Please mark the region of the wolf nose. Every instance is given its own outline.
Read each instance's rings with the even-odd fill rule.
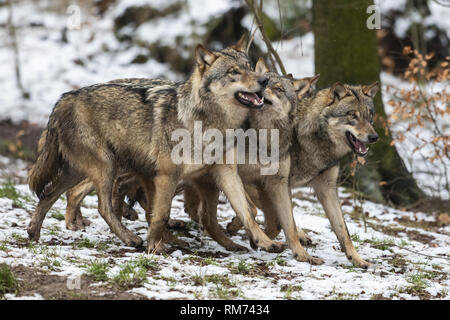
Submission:
[[[368,137],[369,142],[371,143],[375,143],[378,139],[379,138],[378,134],[374,133],[376,134],[370,134]]]
[[[258,78],[258,82],[261,86],[265,87],[267,84],[269,80],[269,78],[265,76],[261,76]]]

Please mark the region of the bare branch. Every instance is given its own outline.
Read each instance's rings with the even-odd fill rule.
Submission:
[[[245,0],[248,7],[252,12],[256,20],[258,27],[269,52],[269,58],[274,57],[283,75],[286,76],[287,74],[283,63],[280,57],[276,51],[273,47],[271,42],[264,29],[263,23],[262,0],[260,3],[260,7],[257,7],[255,0]]]

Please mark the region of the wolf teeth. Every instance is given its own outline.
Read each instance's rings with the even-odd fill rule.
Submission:
[[[244,99],[247,100],[249,100],[247,98],[243,93],[239,92],[239,97]]]

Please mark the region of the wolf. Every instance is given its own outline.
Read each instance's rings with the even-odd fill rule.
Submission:
[[[209,165],[190,163],[175,164],[170,157],[175,144],[171,139],[171,133],[178,128],[193,131],[195,121],[201,121],[205,129],[212,128],[222,131],[241,127],[250,110],[260,108],[265,104],[258,94],[267,82],[267,78],[257,74],[252,68],[245,52],[246,42],[244,36],[237,44],[220,51],[211,51],[199,44],[195,51],[196,64],[189,80],[171,85],[156,82],[150,89],[118,84],[100,84],[65,93],[54,107],[49,119],[45,144],[29,176],[29,186],[38,196],[40,200],[27,230],[31,240],[39,239],[41,226],[47,212],[61,194],[87,178],[93,182],[99,198],[99,212],[114,233],[128,246],[138,246],[142,244],[142,239],[123,226],[114,212],[112,198],[114,179],[122,172],[132,172],[140,177],[146,200],[152,194],[152,215],[147,237],[147,251],[157,253],[165,250],[162,238],[169,216],[172,199],[179,181],[209,172],[214,176],[220,188],[230,200],[233,208],[242,221],[251,239],[261,248],[268,251],[282,251],[282,245],[268,238],[255,222],[250,213],[236,164],[213,163]],[[233,145],[223,153],[235,155]]]
[[[263,92],[265,106],[260,110],[250,112],[248,126],[257,130],[266,129],[276,129],[279,133],[279,141],[278,152],[279,160],[277,173],[270,175],[261,175],[259,171],[263,165],[259,162],[254,164],[247,163],[238,165],[239,173],[246,189],[250,186],[258,190],[259,197],[279,220],[286,236],[287,242],[297,260],[314,264],[324,263],[321,259],[310,256],[302,246],[299,239],[308,239],[302,230],[297,231],[292,212],[292,205],[289,186],[289,175],[291,164],[290,148],[296,119],[296,109],[299,100],[315,86],[318,76],[296,80],[291,77],[283,77],[269,71],[261,58],[255,67],[255,71],[266,75],[270,78]],[[210,178],[195,179],[193,186],[185,186],[185,195],[186,209],[191,216],[200,223],[217,242],[228,249],[233,246],[218,224],[216,215],[219,192],[213,185]],[[198,208],[198,200],[201,204],[201,208]],[[251,197],[248,201],[252,203]]]
[[[339,173],[339,161],[350,152],[362,157],[367,156],[369,149],[368,145],[377,142],[378,136],[373,127],[374,109],[373,100],[380,87],[379,81],[368,85],[348,85],[337,82],[332,86],[318,91],[309,91],[299,102],[295,115],[296,121],[290,149],[290,162],[289,185],[290,189],[303,186],[311,186],[314,190],[319,201],[322,205],[340,244],[341,249],[355,266],[366,268],[370,267],[371,263],[364,260],[360,257],[353,245],[345,222],[337,193],[337,181]],[[265,218],[265,233],[272,239],[278,235],[283,225],[278,212],[274,210],[275,202],[270,200],[270,193],[257,185],[248,183],[242,174],[244,186],[250,200],[250,205],[255,205],[263,211]],[[188,211],[196,211],[199,207],[199,199],[194,190],[188,190],[185,194]],[[237,217],[227,227],[228,233],[233,234],[242,226]],[[304,245],[312,242],[299,229],[299,238]]]

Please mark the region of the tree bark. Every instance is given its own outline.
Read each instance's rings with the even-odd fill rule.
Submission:
[[[369,84],[375,81],[379,81],[380,65],[377,50],[376,30],[368,29],[366,22],[371,14],[366,13],[367,7],[374,4],[372,0],[314,0],[313,5],[313,27],[315,38],[315,73],[320,75],[318,86],[323,87],[329,86],[338,81],[350,84]],[[359,169],[356,174],[358,189],[370,199],[380,202],[384,201],[397,205],[406,205],[416,201],[425,195],[407,170],[395,147],[391,145],[392,138],[389,132],[385,133],[382,119],[386,119],[386,115],[381,98],[381,94],[377,94],[375,101],[376,116],[375,128],[379,135],[379,141],[371,146],[367,164]],[[380,181],[387,182],[380,186]]]

